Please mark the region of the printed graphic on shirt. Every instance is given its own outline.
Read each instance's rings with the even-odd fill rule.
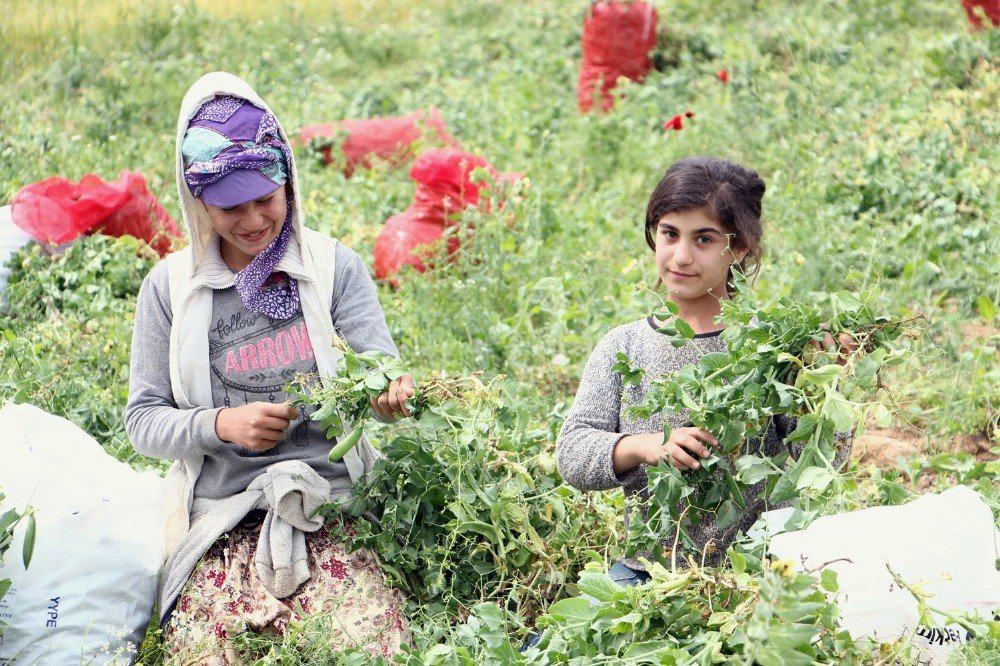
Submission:
[[[209,332],[209,355],[212,378],[213,398],[217,406],[238,407],[248,403],[261,401],[280,403],[288,399],[283,387],[299,374],[314,374],[318,371],[312,346],[301,310],[289,319],[273,320],[266,315],[250,312],[243,306],[234,288],[216,291],[213,306],[213,322]],[[292,424],[287,441],[295,446],[304,447],[308,445],[307,414],[301,408],[299,419]],[[268,452],[255,452],[243,449],[240,453],[246,455],[260,455]]]

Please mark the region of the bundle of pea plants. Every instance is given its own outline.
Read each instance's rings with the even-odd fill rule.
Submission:
[[[770,666],[805,666],[812,664],[876,663],[868,647],[856,645],[847,631],[838,626],[839,610],[831,596],[839,590],[835,572],[824,570],[819,580],[810,574],[796,572],[789,561],[752,561],[731,550],[732,569],[698,568],[672,571],[654,562],[648,569],[652,579],[642,586],[622,587],[605,573],[603,562],[590,564],[581,574],[576,586],[581,595],[556,601],[536,620],[537,644],[520,651],[522,619],[494,603],[475,604],[468,618],[449,633],[446,641],[431,645],[415,645],[391,662],[413,666],[428,664],[478,665],[483,664],[567,664],[572,666],[662,664],[677,665],[722,663]],[[906,659],[906,646],[889,646],[885,657]],[[378,658],[374,663],[384,666],[389,661]]]
[[[579,543],[598,520],[587,516],[575,493],[559,484],[553,468],[545,466],[544,435],[527,431],[520,415],[504,403],[499,387],[502,376],[484,383],[477,374],[449,378],[444,372],[417,383],[415,394],[408,402],[411,417],[388,425],[372,421],[369,399],[382,393],[405,372],[401,361],[376,351],[358,353],[341,343],[344,356],[335,375],[318,381],[301,378],[290,390],[296,405],[318,407],[309,417],[320,422],[328,437],[341,437],[331,452],[331,459],[343,456],[345,440],[355,444],[363,427],[382,454],[347,505],[329,504],[319,510],[328,517],[349,517],[351,529],[335,528],[350,550],[366,547],[376,551],[391,583],[403,589],[422,615],[445,617],[486,599],[504,599],[521,612],[534,614],[560,590],[581,557]],[[344,438],[345,421],[356,424]]]
[[[703,557],[687,530],[703,520],[713,520],[723,529],[735,523],[745,505],[743,490],[763,481],[766,499],[773,504],[807,496],[822,504],[822,498],[835,499],[843,483],[833,463],[839,441],[871,413],[881,426],[892,420],[880,380],[880,370],[903,361],[906,351],[898,342],[905,327],[902,321],[878,314],[873,306],[875,292],[831,294],[828,313],[822,307],[784,297],[771,307],[761,307],[744,281],[738,281],[733,299],[720,302],[726,351],[703,354],[698,363],[666,376],[653,378],[644,401],[631,409],[642,416],[688,410],[690,423],[713,434],[720,444],[697,470],[683,472],[665,463],[649,469],[647,520],[631,521],[628,554],[647,551],[663,564],[676,565],[678,556]],[[787,451],[772,458],[746,453],[747,442],[763,436],[773,417],[780,415],[797,420],[788,440],[802,448],[796,460]],[[690,325],[678,317],[676,305],[668,301],[654,316],[667,323],[660,329],[676,348],[690,343],[695,334]],[[853,339],[853,348],[843,365],[837,362],[844,350],[821,347],[827,333],[835,340],[844,332]],[[642,373],[620,357],[624,383],[639,383]],[[665,419],[664,442],[671,434]]]

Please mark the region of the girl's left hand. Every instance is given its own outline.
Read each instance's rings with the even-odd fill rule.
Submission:
[[[415,392],[413,377],[409,374],[405,374],[390,383],[389,388],[377,397],[370,398],[370,403],[373,410],[377,415],[385,419],[391,419],[395,417],[409,417],[409,411],[406,405],[406,400],[413,396]]]
[[[838,351],[837,363],[841,365],[846,365],[849,356],[855,352],[858,347],[856,342],[850,334],[845,332],[841,332],[835,341],[831,334],[824,330],[824,338],[822,342],[816,341],[811,342],[818,350]],[[827,325],[823,323],[822,328],[826,329]]]

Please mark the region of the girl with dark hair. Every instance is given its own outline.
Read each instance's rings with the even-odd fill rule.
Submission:
[[[724,326],[715,320],[721,311],[720,301],[730,299],[733,268],[750,277],[755,276],[761,259],[763,181],[754,171],[728,161],[706,157],[688,157],[671,165],[650,196],[645,219],[645,240],[654,254],[659,281],[666,289],[666,297],[676,305],[680,315],[696,332],[693,342],[675,349],[666,337],[656,331],[666,323],[651,316],[613,329],[600,341],[588,361],[575,400],[557,442],[558,467],[565,481],[582,490],[603,490],[623,487],[626,493],[625,520],[628,524],[630,500],[646,497],[648,467],[664,462],[682,470],[695,470],[718,442],[711,432],[689,425],[686,410],[665,416],[672,430],[665,441],[662,413],[643,420],[627,413],[629,408],[642,402],[652,379],[697,363],[704,353],[726,351],[720,334]],[[717,563],[739,531],[748,529],[768,507],[765,503],[762,482],[748,488],[744,495],[746,508],[739,520],[723,531],[712,521],[703,521],[688,531],[706,556],[706,563]],[[746,452],[772,456],[786,449],[785,438],[795,427],[793,420],[776,417],[762,438],[748,444]],[[623,585],[643,583],[649,578],[639,557],[625,559],[612,566],[610,576]],[[646,372],[638,385],[623,386],[621,374],[612,369],[621,353]],[[844,436],[835,461],[837,467],[847,460],[850,449],[849,436]],[[800,450],[791,445],[790,454],[797,456]]]

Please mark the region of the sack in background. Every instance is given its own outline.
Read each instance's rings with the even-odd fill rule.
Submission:
[[[312,145],[320,150],[325,164],[330,165],[338,158],[333,149],[338,146],[343,159],[342,171],[349,178],[358,167],[371,168],[377,159],[398,166],[412,157],[414,144],[419,140],[451,146],[456,142],[447,132],[439,111],[435,107],[425,111],[418,111],[404,116],[366,119],[353,119],[307,126],[300,131],[297,141],[302,145]]]
[[[656,43],[657,13],[652,6],[644,2],[609,2],[601,1],[592,4],[584,22],[582,36],[582,62],[578,82],[577,95],[579,110],[585,113],[592,110],[596,92],[600,111],[608,111],[614,106],[613,91],[620,76],[640,83],[652,67],[649,55]]]
[[[181,236],[180,230],[156,198],[149,192],[144,177],[138,173],[122,170],[117,181],[106,182],[94,174],[87,174],[77,183],[55,176],[24,187],[16,194],[11,203],[12,217],[15,224],[41,242],[62,243],[73,240],[86,233],[102,233],[113,236],[131,235],[148,243],[162,256],[168,253],[173,239]]]
[[[776,535],[770,541],[771,556],[792,561],[798,570],[815,570],[825,564],[838,575],[839,590],[837,597],[843,627],[859,642],[870,637],[885,643],[916,632],[911,643],[921,664],[943,664],[958,645],[969,640],[968,632],[956,625],[938,627],[918,626],[917,602],[909,592],[895,584],[886,565],[890,565],[904,583],[917,584],[934,595],[929,602],[935,609],[977,612],[991,619],[1000,608],[1000,574],[994,565],[1000,552],[1000,539],[991,510],[978,493],[965,486],[957,486],[941,493],[926,495],[904,506],[880,507],[820,518],[803,530]]]
[[[994,27],[1000,26],[1000,0],[962,0],[962,4],[965,10],[972,29],[988,28],[990,26],[984,24],[975,8],[980,8]]]
[[[512,182],[522,177],[520,173],[501,174],[483,157],[455,148],[430,149],[417,158],[409,172],[416,185],[413,201],[406,211],[389,218],[376,240],[374,251],[374,271],[377,279],[391,279],[404,265],[411,265],[419,272],[426,270],[428,254],[420,248],[443,237],[447,227],[454,226],[461,211],[469,207],[483,207],[488,211],[489,201],[485,195],[492,188],[487,180],[473,180],[472,173],[478,168],[485,168],[494,182]],[[451,234],[447,240],[448,254],[454,254],[459,246],[459,238]]]
[[[109,456],[97,442],[72,423],[28,404],[7,403],[0,410],[0,453],[5,464],[0,469],[0,484],[10,505],[20,510],[30,505],[35,511],[37,530],[33,557],[26,571],[20,557],[23,530],[19,530],[0,573],[0,578],[10,578],[14,585],[0,603],[0,613],[9,625],[0,642],[0,663],[17,658],[17,663],[66,664],[111,662],[119,651],[117,663],[142,641],[155,603],[157,580],[164,553],[164,508],[162,479],[151,472],[140,473]]]

